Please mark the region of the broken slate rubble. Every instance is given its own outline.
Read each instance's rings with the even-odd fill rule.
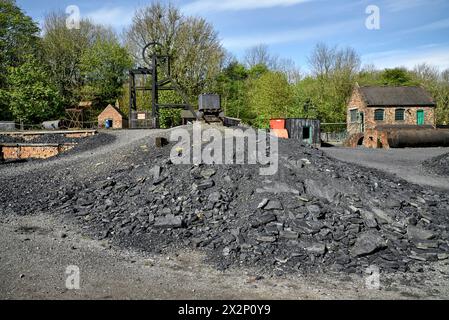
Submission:
[[[71,173],[65,168],[51,170],[50,176],[44,167],[21,177],[4,177],[4,192],[0,193],[0,211],[4,214],[30,214],[50,211],[76,221],[91,235],[157,253],[162,251],[192,249],[205,251],[208,261],[219,269],[225,269],[235,266],[249,266],[270,272],[298,272],[336,270],[361,273],[373,262],[383,270],[398,270],[406,272],[411,264],[448,259],[449,197],[446,193],[410,184],[384,173],[343,163],[327,157],[321,151],[292,140],[280,140],[279,145],[279,171],[272,177],[259,176],[259,165],[174,165],[169,161],[170,148],[157,148],[148,153],[143,153],[138,146],[122,153],[119,164],[114,159],[104,159],[103,169],[85,174],[89,179],[78,179],[78,173],[83,167],[74,167]],[[309,159],[309,165],[300,159]]]

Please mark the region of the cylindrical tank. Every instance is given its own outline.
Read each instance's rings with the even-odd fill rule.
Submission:
[[[388,134],[388,143],[391,148],[423,147],[449,147],[449,130],[441,129],[428,129],[424,130],[404,130],[390,131]]]

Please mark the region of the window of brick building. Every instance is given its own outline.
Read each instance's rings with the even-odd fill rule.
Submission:
[[[376,109],[374,113],[374,120],[377,121],[383,121],[384,119],[384,110],[382,109]]]
[[[350,121],[353,122],[357,122],[358,120],[358,110],[356,109],[352,109],[354,110],[350,110]]]
[[[396,109],[395,112],[395,121],[404,121],[405,119],[405,109]]]

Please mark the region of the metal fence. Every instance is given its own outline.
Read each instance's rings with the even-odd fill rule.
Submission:
[[[346,123],[321,123],[321,139],[323,142],[334,143],[341,143],[346,140],[348,136],[347,125]]]
[[[0,127],[0,131],[30,131],[49,130],[53,130],[44,127],[43,123],[39,124],[28,124],[21,122],[15,122],[14,125],[14,130],[12,125],[8,126],[8,129]],[[71,128],[68,126],[69,120],[65,119],[59,120],[59,127],[52,128],[56,130],[59,129],[89,129],[94,130],[99,128],[98,121],[86,121],[80,122],[81,128]]]
[[[129,126],[130,129],[152,129],[156,127],[155,120],[152,116],[152,112],[146,111],[138,111],[132,110],[131,113],[130,121]]]

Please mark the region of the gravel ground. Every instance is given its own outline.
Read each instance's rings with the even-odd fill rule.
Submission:
[[[428,169],[435,165],[435,161],[431,161],[432,165],[425,165],[426,161],[430,161],[437,157],[442,157],[436,159],[445,159],[447,166],[449,148],[421,148],[399,149],[387,149],[349,148],[336,147],[332,148],[323,148],[322,150],[328,155],[336,159],[370,168],[378,169],[395,175],[412,183],[449,190],[449,179],[445,176],[440,175],[444,172],[448,172],[444,165],[440,164],[435,171]]]
[[[204,255],[197,251],[185,250],[164,255],[149,255],[148,253],[117,247],[105,240],[98,241],[82,236],[83,230],[58,217],[43,214],[23,217],[0,217],[0,299],[141,299],[213,299],[217,300],[244,299],[256,300],[263,299],[298,300],[329,299],[446,299],[449,295],[448,277],[449,273],[447,265],[438,264],[424,270],[416,275],[404,274],[380,274],[380,290],[366,289],[366,278],[355,275],[337,273],[330,275],[291,275],[268,277],[263,277],[253,268],[237,268],[221,272],[204,263]],[[68,265],[77,265],[80,270],[80,290],[68,290],[65,285],[67,276],[65,272]],[[447,274],[442,277],[442,271]]]
[[[243,274],[284,283],[289,289],[273,297],[273,287],[265,286],[258,297],[291,298],[335,298],[386,297],[403,298],[448,297],[447,260],[443,256],[447,249],[447,195],[414,185],[375,170],[368,170],[328,159],[321,151],[296,145],[292,141],[281,143],[281,170],[271,181],[255,176],[257,167],[172,166],[166,159],[171,146],[155,150],[153,139],[156,134],[168,135],[168,131],[122,131],[112,133],[116,138],[112,143],[57,159],[0,167],[3,183],[0,198],[2,234],[9,240],[4,242],[0,262],[5,274],[11,275],[3,279],[5,297],[32,297],[37,295],[33,290],[19,287],[27,275],[20,268],[32,268],[35,264],[55,266],[48,271],[37,269],[48,277],[49,271],[61,272],[58,249],[52,254],[43,254],[32,246],[55,248],[51,241],[66,241],[49,231],[60,232],[61,220],[74,239],[67,257],[80,259],[78,252],[87,259],[78,263],[92,273],[85,297],[98,297],[98,292],[92,284],[94,276],[108,270],[113,276],[108,280],[112,294],[103,297],[141,297],[145,294],[151,299],[158,295],[136,289],[132,280],[142,269],[132,269],[129,281],[120,276],[127,267],[122,259],[125,252],[136,250],[134,261],[141,267],[145,257],[151,256],[167,275],[160,283],[160,288],[177,283],[170,268],[164,268],[163,259],[188,256],[195,257],[189,263],[213,272],[180,272],[202,287],[204,297],[216,297],[219,291],[226,297],[256,297],[240,286],[224,280],[217,282],[217,268],[241,282]],[[364,291],[363,270],[371,263],[381,266],[382,295],[377,291]],[[180,289],[168,292],[166,296],[186,298],[186,292]],[[37,256],[23,263],[23,255],[17,253],[27,249]],[[104,253],[87,244],[108,244]],[[74,245],[80,235],[89,236],[81,245]],[[47,294],[39,297],[53,296],[56,292],[47,288]],[[324,279],[323,288],[315,284],[316,279]],[[158,167],[159,177],[148,174]],[[43,280],[36,280],[35,285],[42,288]],[[30,242],[27,235],[30,231],[35,239]],[[112,260],[117,268],[107,267]],[[259,280],[248,281],[257,287]],[[255,185],[264,190],[256,193]],[[8,264],[19,259],[22,263]],[[322,289],[325,295],[315,294]]]

